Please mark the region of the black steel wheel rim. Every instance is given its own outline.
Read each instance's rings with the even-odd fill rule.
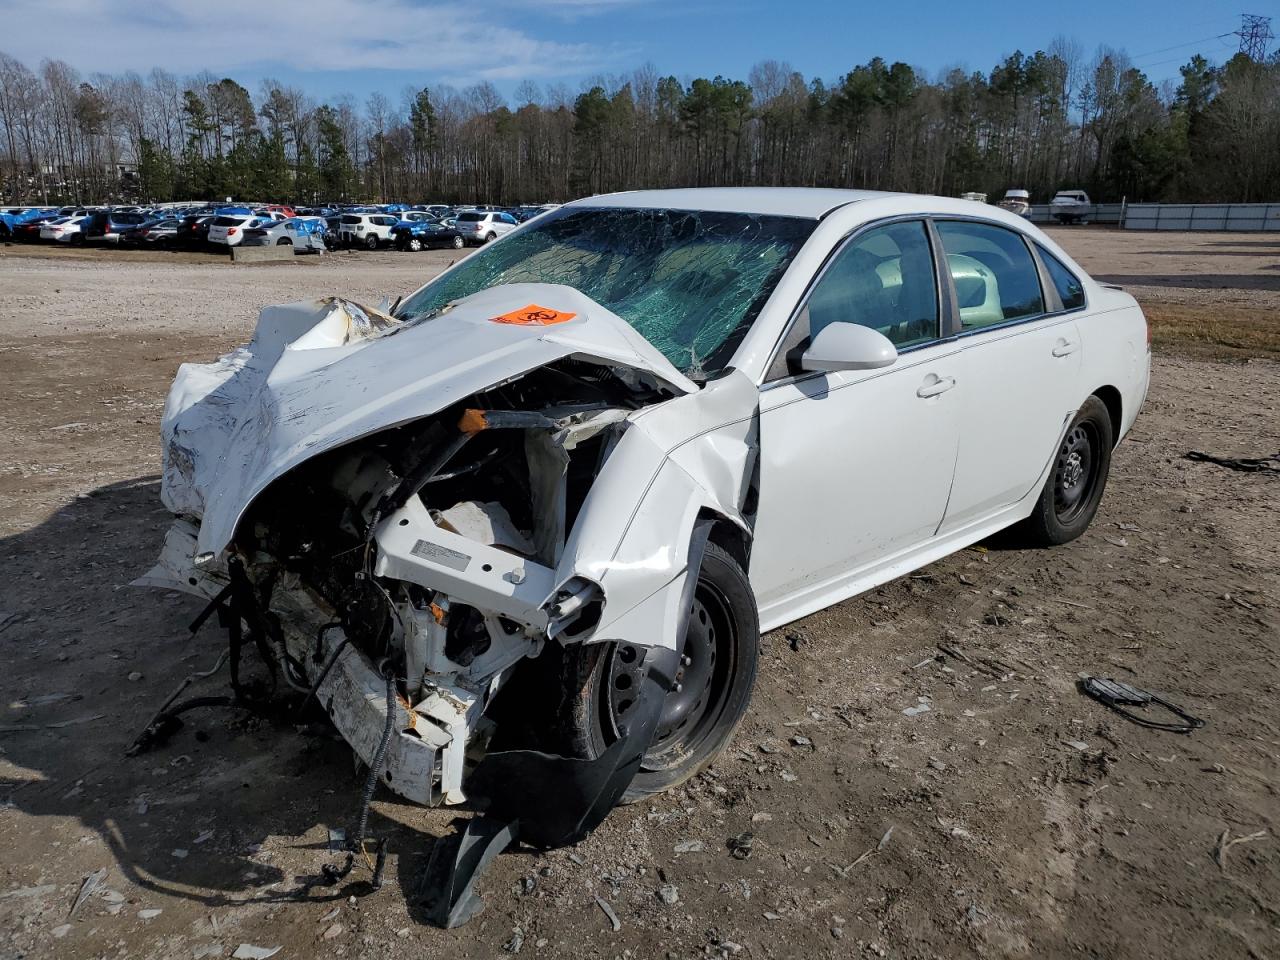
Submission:
[[[653,740],[642,766],[649,770],[672,769],[688,761],[715,732],[728,699],[735,668],[737,645],[737,629],[726,598],[711,583],[700,581],[695,594],[684,650],[673,685],[665,697]],[[605,710],[613,737],[621,736],[635,710],[642,682],[640,665],[644,652],[633,645],[615,644],[606,665]]]
[[[1087,506],[1096,483],[1099,463],[1097,429],[1088,421],[1082,421],[1069,430],[1063,441],[1056,458],[1054,480],[1054,499],[1055,511],[1060,522],[1068,523],[1075,519]]]

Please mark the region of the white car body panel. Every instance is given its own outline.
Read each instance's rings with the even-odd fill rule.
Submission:
[[[686,608],[691,543],[700,524],[715,521],[746,546],[762,629],[775,628],[960,549],[1030,514],[1072,413],[1095,391],[1120,402],[1118,440],[1131,426],[1147,390],[1150,360],[1145,321],[1131,296],[1096,284],[1049,238],[1015,214],[961,200],[848,190],[726,189],[629,192],[577,201],[566,208],[664,208],[810,217],[818,221],[724,369],[701,385],[692,382],[622,319],[574,288],[549,284],[510,284],[479,291],[427,319],[404,321],[334,298],[265,308],[251,343],[213,362],[181,366],[163,414],[164,502],[180,519],[156,567],[142,581],[212,597],[223,587],[229,546],[246,511],[272,483],[321,454],[398,426],[423,421],[475,395],[567,359],[604,365],[620,376],[655,386],[662,397],[632,410],[605,409],[557,435],[608,427],[610,440],[571,528],[552,554],[533,559],[445,528],[414,498],[377,520],[375,575],[417,584],[521,627],[454,682],[423,683],[412,710],[431,724],[429,733],[393,745],[396,770],[436,769],[439,783],[391,785],[420,803],[461,800],[462,750],[503,669],[553,639],[560,600],[575,583],[599,591],[600,616],[582,642],[614,641],[673,648]],[[975,331],[904,352],[888,367],[766,379],[774,355],[814,279],[845,237],[888,218],[931,216],[977,219],[1009,228],[1053,254],[1082,281],[1086,307]],[[334,722],[366,761],[380,723],[370,665],[348,652],[327,689],[343,689]],[[440,661],[440,620],[405,607],[405,650],[430,669]],[[576,315],[569,322],[526,326],[492,321],[531,303]],[[304,654],[312,621],[295,591],[289,644]],[[572,448],[559,439],[544,462],[548,471]]]
[[[959,387],[952,393],[961,412],[959,453],[951,485],[946,517],[939,532],[948,533],[1023,499],[1030,490],[1039,491],[1041,474],[1057,449],[1063,432],[1084,398],[1077,395],[1080,366],[1080,338],[1071,314],[1028,323],[1017,323],[963,336],[956,371]],[[1017,403],[1009,403],[1012,395],[1020,398]]]
[[[924,399],[916,395],[921,386],[945,377],[960,379],[961,351],[957,344],[945,343],[903,355],[895,365],[879,370],[842,372],[770,387],[761,394],[761,457],[760,501],[750,573],[764,620],[793,619],[811,596],[826,596],[841,583],[856,585],[858,571],[933,536],[944,517],[961,426],[957,389]]]

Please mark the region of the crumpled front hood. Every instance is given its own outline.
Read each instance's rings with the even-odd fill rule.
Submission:
[[[208,364],[182,364],[168,397],[162,423],[164,469],[162,499],[173,512],[202,517],[197,553],[218,553],[228,544],[245,509],[271,482],[301,462],[369,434],[436,413],[470,395],[571,355],[636,372],[677,393],[694,393],[698,388],[623,320],[572,287],[547,284],[513,284],[491,288],[459,301],[434,319],[406,322],[337,298],[268,307],[262,311],[252,342]],[[572,319],[546,326],[496,322],[492,319],[531,305],[576,315]]]

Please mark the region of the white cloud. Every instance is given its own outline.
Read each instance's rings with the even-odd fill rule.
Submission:
[[[207,69],[216,73],[252,70],[414,71],[454,82],[517,77],[546,78],[578,75],[610,65],[620,50],[560,39],[540,39],[518,29],[501,26],[495,9],[475,0],[465,4],[411,0],[37,0],[0,0],[0,48],[31,65],[45,57],[62,59],[83,73],[145,71],[156,65],[183,75]],[[533,6],[544,10],[600,11],[633,0],[541,0]]]

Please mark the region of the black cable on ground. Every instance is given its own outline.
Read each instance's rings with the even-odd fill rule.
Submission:
[[[1199,451],[1190,451],[1185,454],[1185,458],[1193,461],[1210,463],[1243,472],[1280,473],[1280,453],[1257,458],[1234,458],[1222,457]]]

